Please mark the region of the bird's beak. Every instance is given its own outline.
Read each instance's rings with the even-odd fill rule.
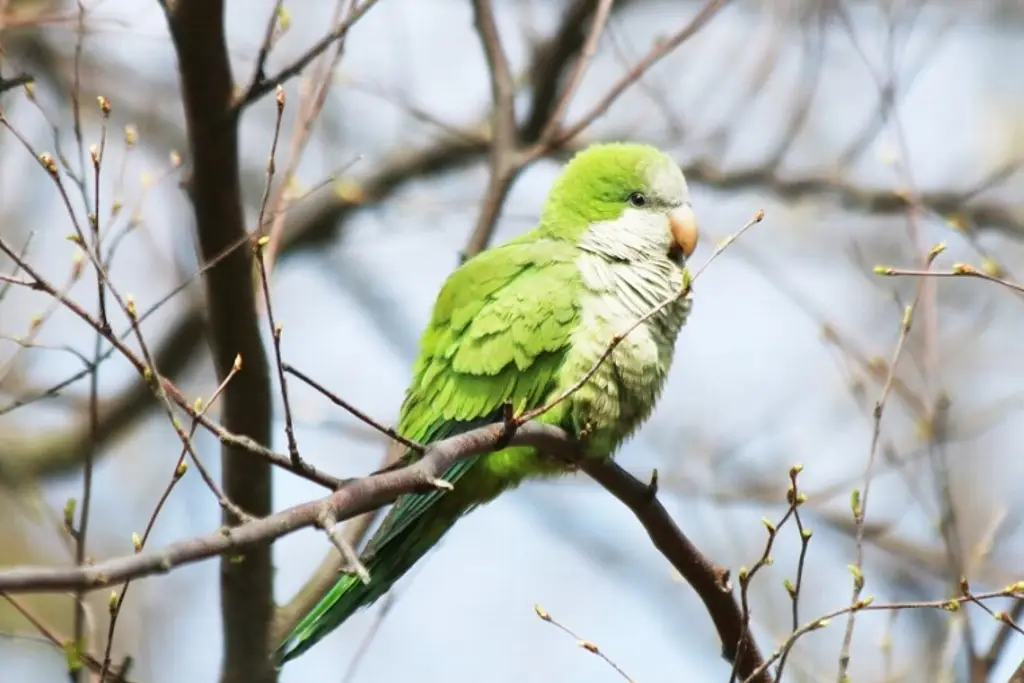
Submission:
[[[699,231],[696,216],[689,204],[684,204],[669,212],[669,220],[672,236],[676,246],[680,249],[685,257],[689,257],[696,248],[699,238]]]

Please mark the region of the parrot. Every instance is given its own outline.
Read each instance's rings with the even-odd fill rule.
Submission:
[[[447,277],[435,301],[400,409],[397,433],[423,445],[508,418],[509,407],[518,415],[542,408],[581,381],[622,333],[662,302],[679,294],[689,277],[685,263],[697,246],[699,231],[685,176],[673,158],[655,147],[635,142],[600,142],[580,149],[562,168],[552,184],[535,227],[510,240],[470,257]],[[359,556],[370,576],[367,584],[355,573],[341,572],[335,585],[292,629],[274,654],[278,668],[307,651],[356,612],[378,600],[467,513],[530,478],[551,477],[573,471],[568,462],[525,446],[510,446],[493,453],[458,460],[441,476],[446,486],[399,496]],[[692,300],[687,292],[630,331],[582,385],[535,418],[579,439],[583,457],[609,459],[652,413],[672,363],[676,339],[690,312]],[[412,463],[421,454],[409,448],[401,462]]]

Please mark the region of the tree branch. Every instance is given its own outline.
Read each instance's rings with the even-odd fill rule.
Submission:
[[[200,250],[204,260],[211,260],[242,240],[246,233],[241,201],[237,120],[232,104],[233,83],[224,31],[224,4],[222,0],[178,0],[169,13],[168,20],[178,59],[193,174],[192,191]],[[205,274],[213,359],[220,382],[226,378],[239,354],[245,366],[224,389],[222,416],[225,429],[250,438],[260,445],[270,444],[271,390],[268,367],[258,325],[250,249],[235,249]],[[266,652],[273,607],[273,576],[269,544],[248,547],[241,558],[222,558],[220,587],[224,640],[222,683],[270,683],[276,677]],[[254,458],[236,446],[225,444],[222,449],[223,490],[227,498],[253,517],[271,514],[271,464],[262,458]],[[234,518],[225,511],[224,524],[234,524]]]
[[[20,86],[33,82],[34,78],[27,74],[19,74],[10,78],[0,77],[0,93],[2,93]]]
[[[242,110],[300,73],[320,55],[337,42],[344,39],[350,29],[376,4],[379,0],[364,0],[360,5],[353,7],[347,18],[290,64],[271,77],[267,77],[262,72],[267,55],[262,52],[258,57],[257,70],[249,86],[239,99],[232,105],[231,114],[237,114]]]
[[[763,665],[763,659],[748,629],[744,628],[742,613],[732,593],[728,570],[718,566],[700,552],[679,528],[657,498],[656,483],[644,484],[613,462],[599,462],[579,460],[580,468],[631,510],[644,527],[653,544],[694,589],[704,604],[722,641],[722,655],[729,663],[734,663],[742,681]],[[771,683],[771,677],[767,670],[750,683]]]
[[[352,480],[342,485],[335,493],[232,528],[226,527],[208,535],[171,544],[162,549],[109,560],[84,567],[26,567],[0,571],[0,592],[16,593],[37,591],[97,590],[112,584],[167,572],[175,567],[242,550],[253,544],[265,544],[299,529],[316,525],[319,518],[326,513],[340,521],[387,504],[400,495],[425,489],[457,460],[488,453],[506,437],[504,424],[495,424],[473,430],[428,446],[423,457],[413,465]],[[562,430],[540,423],[529,423],[516,430],[508,445],[529,445],[564,452],[573,445]]]
[[[529,154],[536,157],[542,156],[547,150],[565,144],[584,131],[599,117],[629,88],[634,84],[652,67],[701,30],[724,6],[728,0],[708,0],[704,7],[683,27],[666,39],[657,42],[654,47],[611,87],[596,105],[573,125],[541,140]]]
[[[738,672],[745,679],[764,663],[749,635],[741,643],[742,623],[740,608],[732,594],[727,571],[706,558],[681,531],[658,500],[656,487],[643,483],[612,462],[589,461],[580,457],[577,443],[558,427],[531,421],[509,432],[510,425],[501,423],[484,426],[429,445],[420,461],[406,467],[352,480],[332,494],[230,529],[226,528],[201,537],[173,543],[160,550],[112,559],[82,568],[23,567],[0,572],[0,592],[16,593],[38,591],[97,590],[121,581],[170,572],[173,568],[221,555],[228,557],[302,528],[314,526],[327,514],[340,521],[388,504],[400,495],[430,487],[454,462],[508,446],[531,446],[576,464],[633,512],[659,551],[695,589],[706,606],[723,642],[723,656],[731,661],[739,655]],[[771,677],[763,672],[756,683],[770,683]]]
[[[87,417],[70,428],[54,433],[41,434],[34,429],[24,434],[5,432],[0,442],[3,455],[0,459],[0,481],[7,485],[16,487],[41,477],[58,475],[81,466],[89,444],[87,436],[89,426]],[[130,384],[121,394],[100,403],[95,443],[100,448],[133,427],[147,412],[156,406],[151,388],[140,380]],[[197,310],[195,315],[185,315],[161,341],[154,354],[155,363],[162,373],[171,378],[179,377],[194,359],[202,341],[205,326],[203,318]],[[11,410],[45,396],[56,396],[62,387],[28,397],[10,405]],[[85,369],[80,376],[87,377],[91,370]],[[98,461],[104,454],[100,452],[96,454]]]
[[[513,182],[523,167],[520,157],[514,105],[515,88],[511,71],[496,24],[491,0],[473,0],[474,17],[477,33],[487,61],[490,78],[493,106],[490,119],[491,128],[490,169],[488,184],[478,217],[468,243],[461,256],[462,260],[467,260],[487,247],[497,222],[498,216]]]
[[[535,143],[540,137],[558,105],[562,85],[567,72],[567,67],[582,51],[589,32],[587,28],[598,8],[600,0],[577,0],[565,12],[562,23],[550,39],[535,48],[528,73],[531,77],[532,103],[530,111],[520,131],[521,140],[527,144]],[[616,0],[610,9],[611,13],[620,12],[636,0]]]

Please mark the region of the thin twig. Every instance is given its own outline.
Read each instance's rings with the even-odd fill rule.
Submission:
[[[705,5],[689,23],[665,40],[658,41],[649,53],[638,62],[614,84],[600,101],[596,104],[574,124],[567,129],[563,129],[547,143],[542,142],[529,152],[530,156],[538,157],[550,149],[561,146],[584,131],[618,99],[622,93],[638,80],[653,66],[704,27],[729,0],[709,0]]]
[[[286,363],[282,366],[284,372],[293,375],[314,389],[336,405],[342,408],[364,423],[407,448],[416,452],[421,453],[425,450],[424,446],[401,435],[396,430],[381,423],[328,389],[306,374]]]
[[[190,455],[205,482],[214,492],[219,501],[225,498],[215,481],[190,448],[183,447],[175,463],[170,480],[157,502],[141,537],[135,547],[135,552],[141,552],[145,547],[158,517],[175,486],[184,476],[187,470],[186,456]],[[111,656],[116,626],[131,583],[128,579],[123,585],[120,594],[113,593],[111,597],[110,610],[107,638],[99,681],[103,683],[111,664]],[[241,368],[240,358],[223,382],[218,386],[209,399],[200,406],[197,400],[197,408],[203,415],[214,404],[234,376]],[[193,419],[188,436],[190,440],[194,437],[199,423]]]
[[[265,247],[264,258],[268,272],[273,270],[283,234],[286,214],[293,200],[288,181],[293,178],[310,137],[313,125],[317,121],[326,101],[330,89],[335,81],[333,77],[344,52],[345,41],[343,33],[336,43],[333,55],[322,60],[312,74],[303,79],[297,115],[295,119],[284,176],[285,182],[279,184],[274,193],[269,230],[261,219],[259,229],[269,236],[269,242]],[[357,7],[354,0],[350,0],[347,14],[342,16],[344,0],[337,0],[332,22],[336,27],[351,25],[357,12],[363,12],[372,2],[368,1]],[[278,85],[278,107],[283,103],[283,92]]]
[[[576,92],[580,85],[594,55],[599,41],[609,18],[614,0],[598,0],[596,9],[592,18],[590,30],[577,58],[576,66],[552,111],[547,123],[540,136],[540,140],[547,141],[553,138],[562,123],[564,115]]]
[[[742,629],[740,641],[737,646],[742,655],[743,643],[752,637],[750,629],[751,613],[749,602],[749,590],[755,576],[765,567],[773,562],[771,553],[779,532],[797,513],[800,506],[806,502],[806,496],[797,489],[797,477],[802,468],[794,467],[790,471],[790,486],[786,493],[788,506],[783,516],[777,523],[773,523],[766,518],[761,518],[768,535],[761,555],[751,568],[741,567],[738,573],[740,588],[740,606],[742,618]],[[733,666],[729,681],[734,683],[740,673],[739,666],[742,660],[740,656],[733,660]]]
[[[854,490],[851,502],[852,512],[856,526],[855,543],[856,551],[855,562],[851,567],[854,577],[853,588],[850,604],[858,604],[864,585],[863,566],[865,523],[865,513],[872,481],[873,468],[881,435],[881,422],[887,399],[892,389],[897,365],[902,355],[912,324],[915,303],[907,306],[902,319],[898,339],[890,361],[887,376],[874,407],[872,433],[867,464],[865,468],[863,492]],[[842,683],[849,665],[855,618],[855,611],[851,611],[848,618],[840,654],[837,680]]]
[[[487,62],[492,96],[490,160],[490,170],[488,183],[474,227],[466,247],[460,257],[463,262],[486,248],[496,227],[499,215],[512,184],[525,165],[519,151],[519,141],[515,118],[515,84],[497,26],[491,0],[473,0],[474,23],[479,40]]]
[[[1024,599],[1016,599],[1008,615],[1009,619],[1002,622],[999,628],[983,658],[986,668],[986,675],[990,673],[995,667],[1004,652],[1014,630],[1014,625],[1024,617]]]
[[[338,551],[344,561],[343,570],[349,572],[354,572],[364,584],[369,584],[371,579],[370,574],[352,545],[344,538],[342,526],[338,524],[330,507],[326,505],[321,514],[317,516],[316,525],[323,530],[332,544]]]
[[[284,0],[275,0],[264,34],[257,56],[252,77],[246,91],[248,93],[252,92],[266,79],[265,68],[274,40],[276,31],[283,8]]]
[[[281,344],[282,326],[275,322],[269,284],[268,269],[264,256],[264,248],[271,238],[263,234],[266,208],[274,175],[276,163],[275,159],[285,102],[284,90],[279,85],[276,95],[276,117],[272,145],[267,164],[267,176],[259,213],[257,227],[258,238],[253,246],[253,254],[259,271],[261,288],[268,321],[272,337],[276,368],[281,391],[284,412],[286,436],[289,456],[294,466],[300,470],[303,466],[296,440],[289,396],[282,360]]]
[[[787,579],[785,586],[791,599],[792,611],[791,633],[796,632],[800,626],[799,611],[799,601],[803,584],[803,578],[807,553],[812,534],[811,530],[803,525],[799,507],[793,507],[793,516],[801,541],[801,549],[799,555],[796,574],[796,581],[791,584]],[[798,490],[797,477],[802,470],[802,465],[795,465],[790,470],[790,487],[786,496],[792,500],[798,500],[803,494]],[[783,681],[783,674],[788,652],[788,650],[781,655],[775,676],[777,681]]]
[[[1024,592],[1024,582],[1019,582],[1008,586],[1001,590],[982,593],[961,593],[952,598],[933,600],[880,603],[874,602],[870,596],[866,598],[824,614],[805,624],[787,638],[780,648],[771,654],[759,669],[753,673],[759,675],[787,652],[791,650],[799,639],[808,633],[828,627],[833,618],[858,612],[874,611],[897,612],[908,610],[929,609],[957,613],[964,609],[963,603],[969,603],[981,606],[986,602],[1009,597],[1020,598]],[[754,675],[744,679],[743,683],[754,683]]]
[[[547,623],[551,624],[574,639],[581,648],[599,657],[612,668],[625,680],[629,683],[633,683],[633,679],[618,665],[611,659],[592,641],[584,639],[579,636],[569,628],[556,620],[543,608],[539,605],[534,605],[535,612],[539,618]]]
[[[270,462],[274,465],[288,470],[302,477],[334,490],[344,482],[339,479],[328,475],[305,463],[302,468],[295,468],[288,456],[276,453],[247,436],[232,433],[194,409],[185,396],[174,384],[154,371],[151,364],[141,358],[119,338],[108,332],[105,337],[123,357],[129,361],[140,375],[152,386],[159,399],[164,400],[164,395],[218,438],[221,442],[247,451]],[[32,279],[31,288],[43,291],[60,302],[67,309],[94,329],[100,329],[99,322],[79,305],[58,290],[22,259],[18,259],[14,250],[0,236],[0,250],[19,263],[21,267]],[[125,312],[133,322],[132,330],[138,337],[137,326],[140,318],[125,307]],[[187,436],[178,428],[179,437],[188,442]]]
[[[289,65],[283,68],[273,76],[261,79],[252,84],[233,105],[232,113],[236,115],[243,109],[298,74],[319,56],[336,42],[343,39],[351,28],[376,4],[378,0],[365,0],[355,7],[346,19]]]
[[[43,638],[62,652],[66,652],[66,645],[69,639],[49,625],[18,597],[0,591],[0,596],[10,604],[18,613],[22,615]],[[91,671],[99,671],[100,663],[90,654],[86,652],[81,655],[81,660]]]
[[[0,303],[5,298],[10,289],[13,284],[18,281],[16,277],[21,267],[15,262],[9,275],[3,276],[0,280],[1,285],[0,288]],[[25,242],[18,253],[19,259],[26,259],[32,242],[37,234],[35,230],[27,235]],[[4,372],[0,371],[0,377]]]
[[[965,263],[955,263],[950,271],[938,271],[918,269],[904,269],[885,266],[876,266],[874,272],[879,275],[896,277],[903,276],[930,278],[977,278],[1009,288],[1019,295],[1024,294],[1024,285],[1013,282],[985,272]]]

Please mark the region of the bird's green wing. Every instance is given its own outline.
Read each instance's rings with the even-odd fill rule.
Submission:
[[[518,411],[540,406],[553,388],[579,320],[579,272],[575,262],[578,253],[569,243],[527,236],[472,258],[449,277],[438,297],[430,323],[422,337],[414,377],[403,404],[398,429],[406,437],[425,444],[501,419],[503,407],[508,402]],[[362,558],[371,576],[370,584],[363,584],[358,577],[347,573],[294,628],[277,651],[278,665],[302,654],[360,608],[381,597],[469,508],[498,492],[479,488],[501,484],[491,477],[466,477],[461,488],[456,483],[481,462],[478,457],[457,461],[441,477],[457,488],[453,491],[434,490],[400,496],[368,544]],[[552,410],[544,418],[558,422],[558,410]],[[404,461],[411,462],[418,454],[409,452]]]
[[[429,443],[501,419],[504,405],[509,402],[517,412],[539,406],[552,388],[579,320],[579,272],[575,262],[579,252],[565,242],[543,240],[515,241],[482,253],[452,273],[439,295],[430,322],[421,340],[420,354],[414,368],[414,378],[403,404],[398,429],[402,435],[422,443]],[[400,497],[366,548],[371,555],[397,536],[445,494],[441,489]],[[469,457],[454,464],[441,478],[454,485],[478,459]],[[418,456],[410,452],[407,462]]]

